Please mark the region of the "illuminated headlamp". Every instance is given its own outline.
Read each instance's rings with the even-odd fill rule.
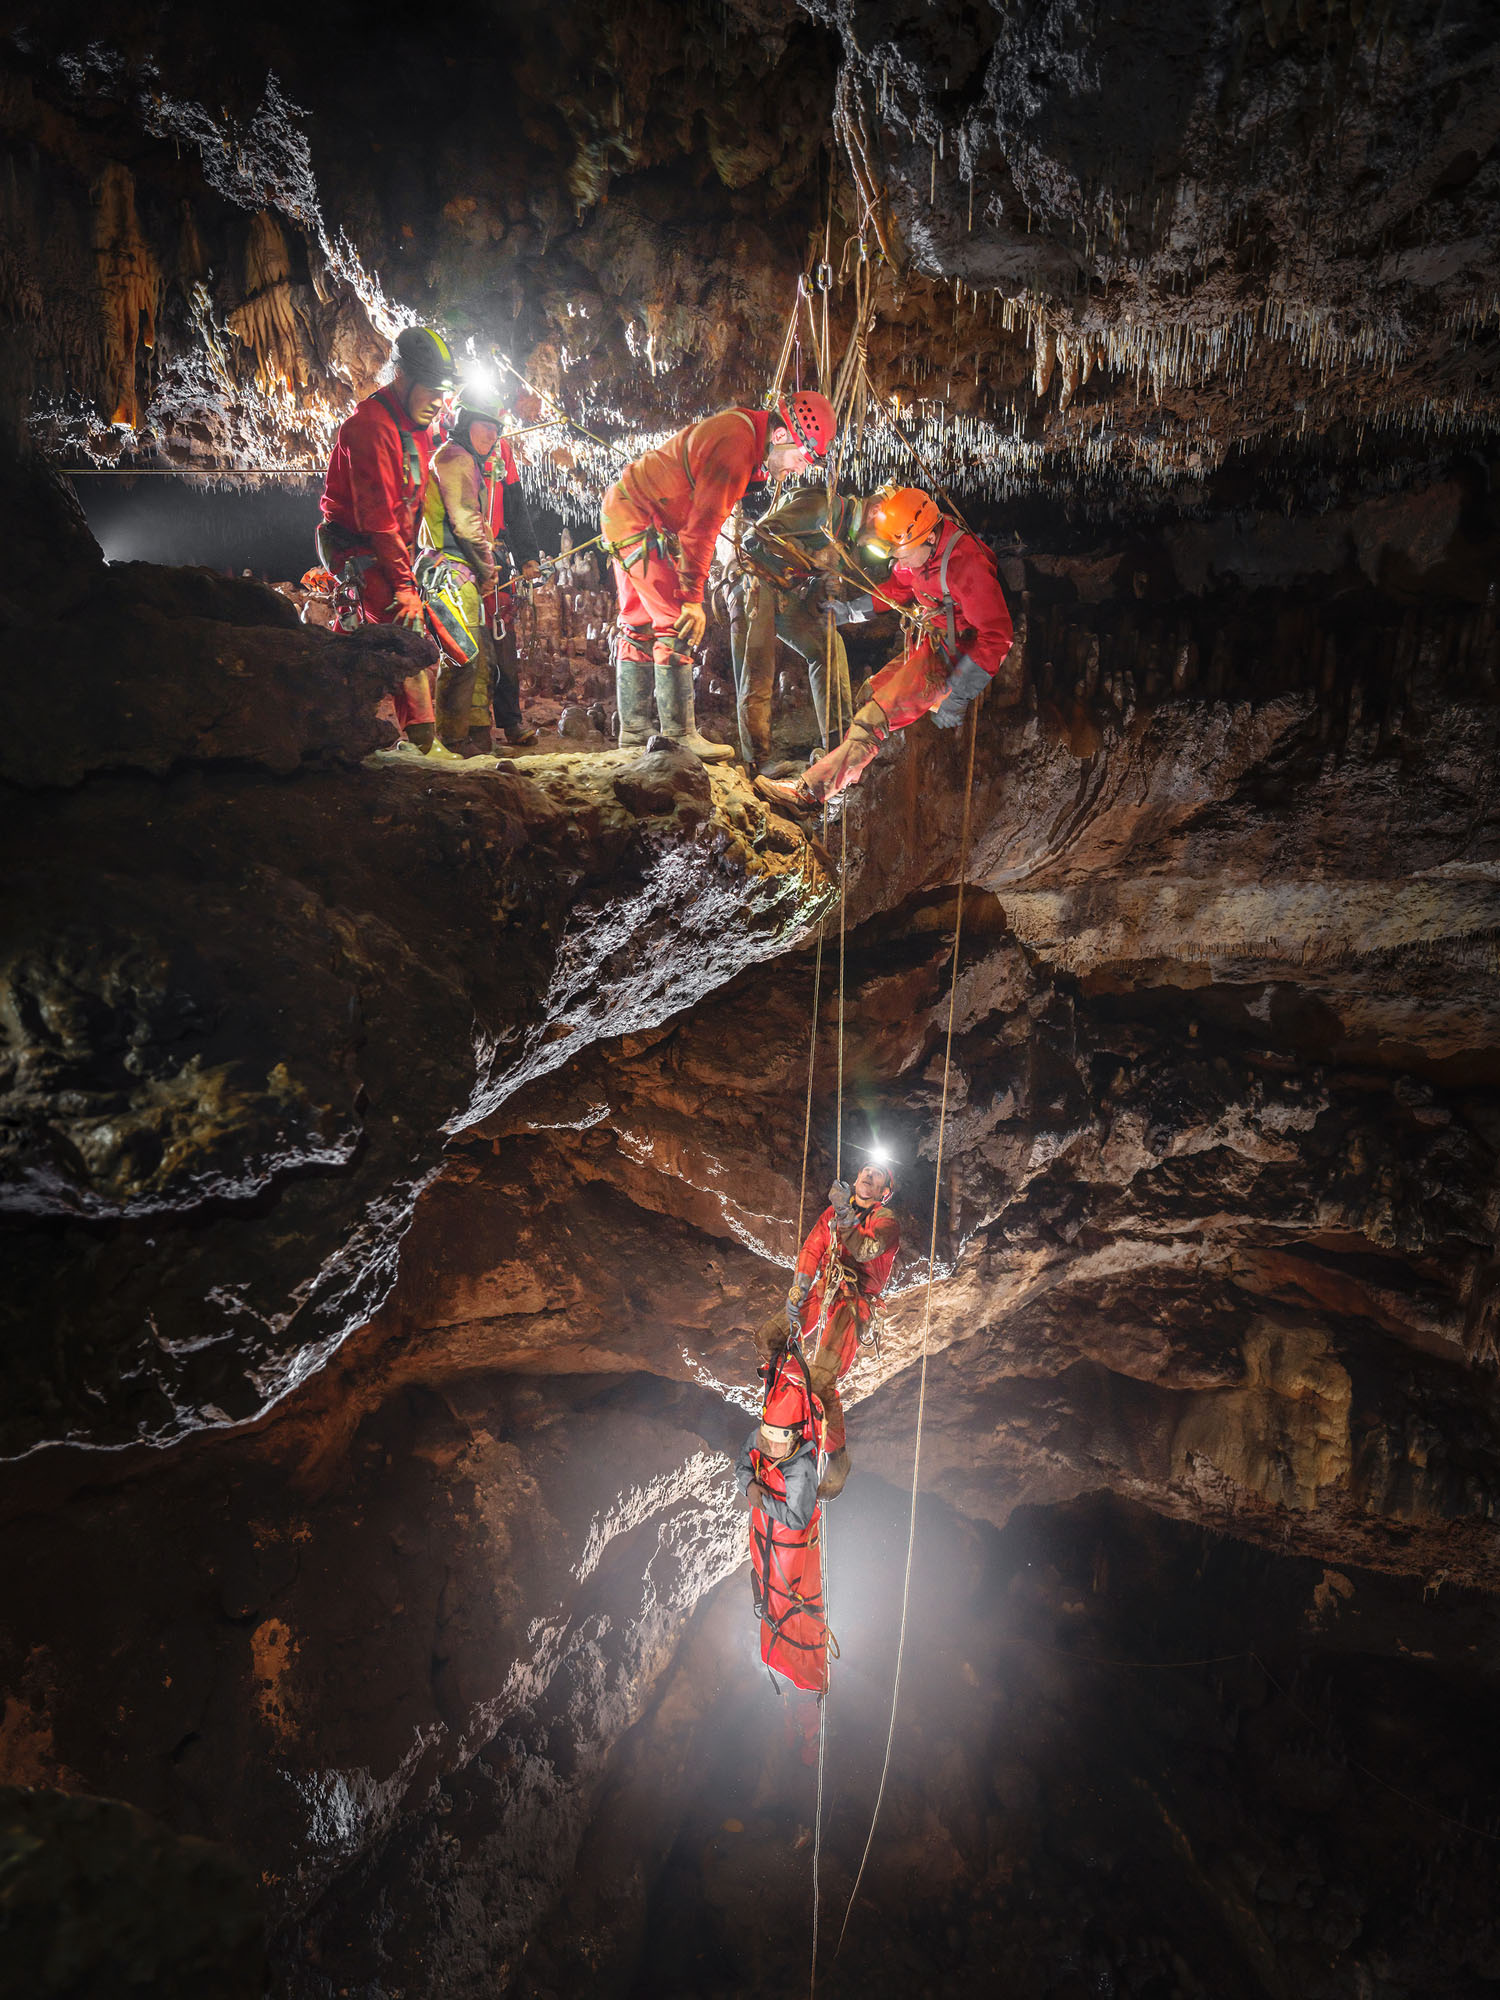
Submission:
[[[890,546],[878,538],[870,538],[864,542],[863,546],[868,554],[878,559],[883,559],[892,553]]]

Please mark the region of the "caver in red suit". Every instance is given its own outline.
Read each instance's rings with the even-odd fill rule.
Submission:
[[[972,700],[989,685],[1012,645],[1012,622],[990,549],[975,536],[952,520],[940,519],[930,554],[915,568],[897,556],[889,579],[871,594],[874,609],[913,607],[923,615],[918,641],[876,674],[843,742],[809,767],[792,800],[799,805],[819,804],[857,782],[890,734],[931,712],[940,726],[957,727]],[[1008,699],[1016,700],[1019,688],[1009,688]]]
[[[821,1411],[800,1356],[789,1350],[772,1362],[760,1425],[749,1436],[738,1458],[738,1481],[751,1506],[750,1540],[753,1602],[760,1624],[762,1661],[802,1691],[820,1696],[827,1687],[829,1639],[823,1609],[817,1490]],[[817,1729],[814,1709],[809,1735]]]
[[[322,495],[318,548],[323,563],[358,600],[352,623],[393,624],[398,615],[423,606],[412,569],[433,441],[430,428],[416,425],[393,387],[386,387],[362,401],[339,428]],[[396,718],[401,727],[434,721],[432,674],[424,669],[409,677],[395,696]]]
[[[831,1498],[841,1491],[849,1470],[844,1418],[838,1384],[854,1364],[862,1335],[867,1335],[876,1302],[886,1287],[899,1250],[899,1224],[890,1206],[891,1182],[881,1169],[867,1169],[885,1189],[875,1200],[861,1201],[845,1182],[834,1182],[831,1203],[810,1231],[798,1256],[793,1286],[788,1301],[788,1324],[807,1363],[812,1391],[823,1402],[826,1446],[829,1457],[821,1492]]]

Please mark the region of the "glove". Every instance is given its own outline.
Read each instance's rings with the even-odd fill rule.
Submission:
[[[829,1198],[834,1210],[836,1219],[841,1227],[848,1227],[854,1219],[852,1204],[852,1189],[849,1183],[842,1180],[836,1180],[829,1189]]]
[[[990,674],[966,654],[960,657],[948,679],[942,702],[933,713],[933,721],[941,728],[955,728],[961,723],[971,703],[989,684]]]
[[[687,643],[690,648],[695,648],[703,639],[706,629],[707,620],[704,605],[701,601],[683,604],[674,626],[676,636]]]
[[[833,600],[831,606],[836,625],[868,618],[874,611],[873,594],[866,593],[861,596],[847,600]]]
[[[413,586],[403,586],[395,592],[395,624],[409,630],[420,631],[425,629],[426,617],[424,601],[419,591]]]
[[[789,1337],[794,1340],[800,1335],[802,1309],[811,1290],[812,1280],[807,1273],[797,1273],[787,1299],[786,1307]]]

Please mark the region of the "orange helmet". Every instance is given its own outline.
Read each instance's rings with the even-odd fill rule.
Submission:
[[[936,529],[942,517],[938,506],[925,491],[916,488],[888,486],[877,495],[869,517],[869,528],[894,554],[925,541]]]
[[[800,390],[791,395],[778,399],[776,408],[780,422],[789,429],[811,455],[820,458],[825,455],[834,438],[836,430],[836,415],[830,400],[818,391]]]

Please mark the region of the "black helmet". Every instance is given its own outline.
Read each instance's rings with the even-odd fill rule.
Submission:
[[[434,330],[420,326],[409,326],[401,331],[394,343],[393,360],[412,381],[434,389],[446,390],[453,387],[457,378],[455,361],[447,342]]]

